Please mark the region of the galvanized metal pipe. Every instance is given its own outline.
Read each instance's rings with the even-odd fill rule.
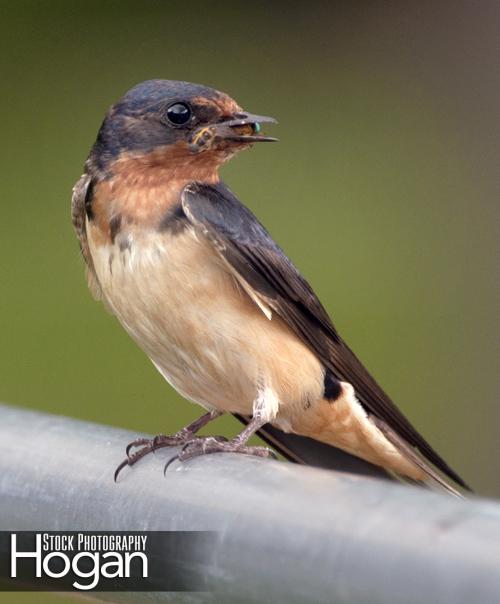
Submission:
[[[214,590],[210,593],[102,593],[99,598],[117,602],[250,602],[363,604],[497,604],[500,600],[500,507],[497,503],[475,499],[463,501],[424,490],[375,479],[235,455],[212,455],[172,467],[164,478],[163,465],[172,452],[163,450],[142,460],[134,469],[126,468],[117,485],[113,481],[113,470],[124,455],[124,447],[135,435],[123,430],[0,405],[0,530],[218,530],[220,537],[203,570]]]

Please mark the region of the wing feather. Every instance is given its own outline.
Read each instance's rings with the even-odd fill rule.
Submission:
[[[351,383],[360,402],[369,414],[374,416],[381,427],[386,426],[386,433],[395,434],[446,475],[464,488],[469,488],[461,478],[415,429],[372,377],[338,334],[327,313],[311,287],[258,220],[234,195],[223,183],[212,185],[192,183],[183,190],[182,205],[188,220],[210,240],[247,290],[251,288],[254,297],[260,299],[261,303],[280,316],[334,374],[337,378]]]

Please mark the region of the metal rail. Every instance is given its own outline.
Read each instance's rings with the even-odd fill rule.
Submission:
[[[404,486],[385,481],[284,463],[231,455],[214,455],[173,466],[163,478],[163,463],[173,452],[164,450],[147,457],[132,469],[126,468],[117,485],[112,479],[114,469],[123,456],[125,444],[137,435],[123,430],[0,405],[0,530],[218,530],[221,537],[203,569],[213,593],[100,593],[99,599],[117,602],[213,602],[381,604],[495,604],[500,601],[500,504],[476,499],[463,501],[414,487]]]

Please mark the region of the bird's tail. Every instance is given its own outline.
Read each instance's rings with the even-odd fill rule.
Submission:
[[[333,402],[325,399],[305,412],[299,421],[292,426],[296,434],[286,434],[277,428],[268,425],[261,429],[258,434],[286,458],[293,462],[343,471],[388,477],[396,477],[405,481],[443,489],[449,493],[461,497],[460,492],[411,446],[401,437],[381,420],[366,413],[355,397],[351,386],[343,382],[346,395]]]
[[[459,498],[463,498],[463,495],[448,480],[444,478],[426,461],[420,456],[416,450],[407,443],[383,422],[374,419],[375,424],[389,442],[408,460],[422,472],[423,476],[421,479],[415,480],[402,474],[403,479],[432,488],[437,486],[439,488]]]

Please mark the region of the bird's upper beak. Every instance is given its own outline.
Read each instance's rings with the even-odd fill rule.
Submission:
[[[260,135],[261,123],[277,123],[274,118],[240,112],[224,118],[218,121],[195,130],[190,139],[190,149],[192,153],[199,153],[211,149],[221,148],[226,149],[229,147],[253,143],[256,142],[274,142],[278,140],[277,138]]]
[[[259,134],[261,129],[260,123],[278,123],[275,119],[271,117],[255,115],[248,113],[239,113],[214,125],[216,139],[217,138],[229,141],[245,143],[262,142],[277,142],[277,138],[265,136]]]

